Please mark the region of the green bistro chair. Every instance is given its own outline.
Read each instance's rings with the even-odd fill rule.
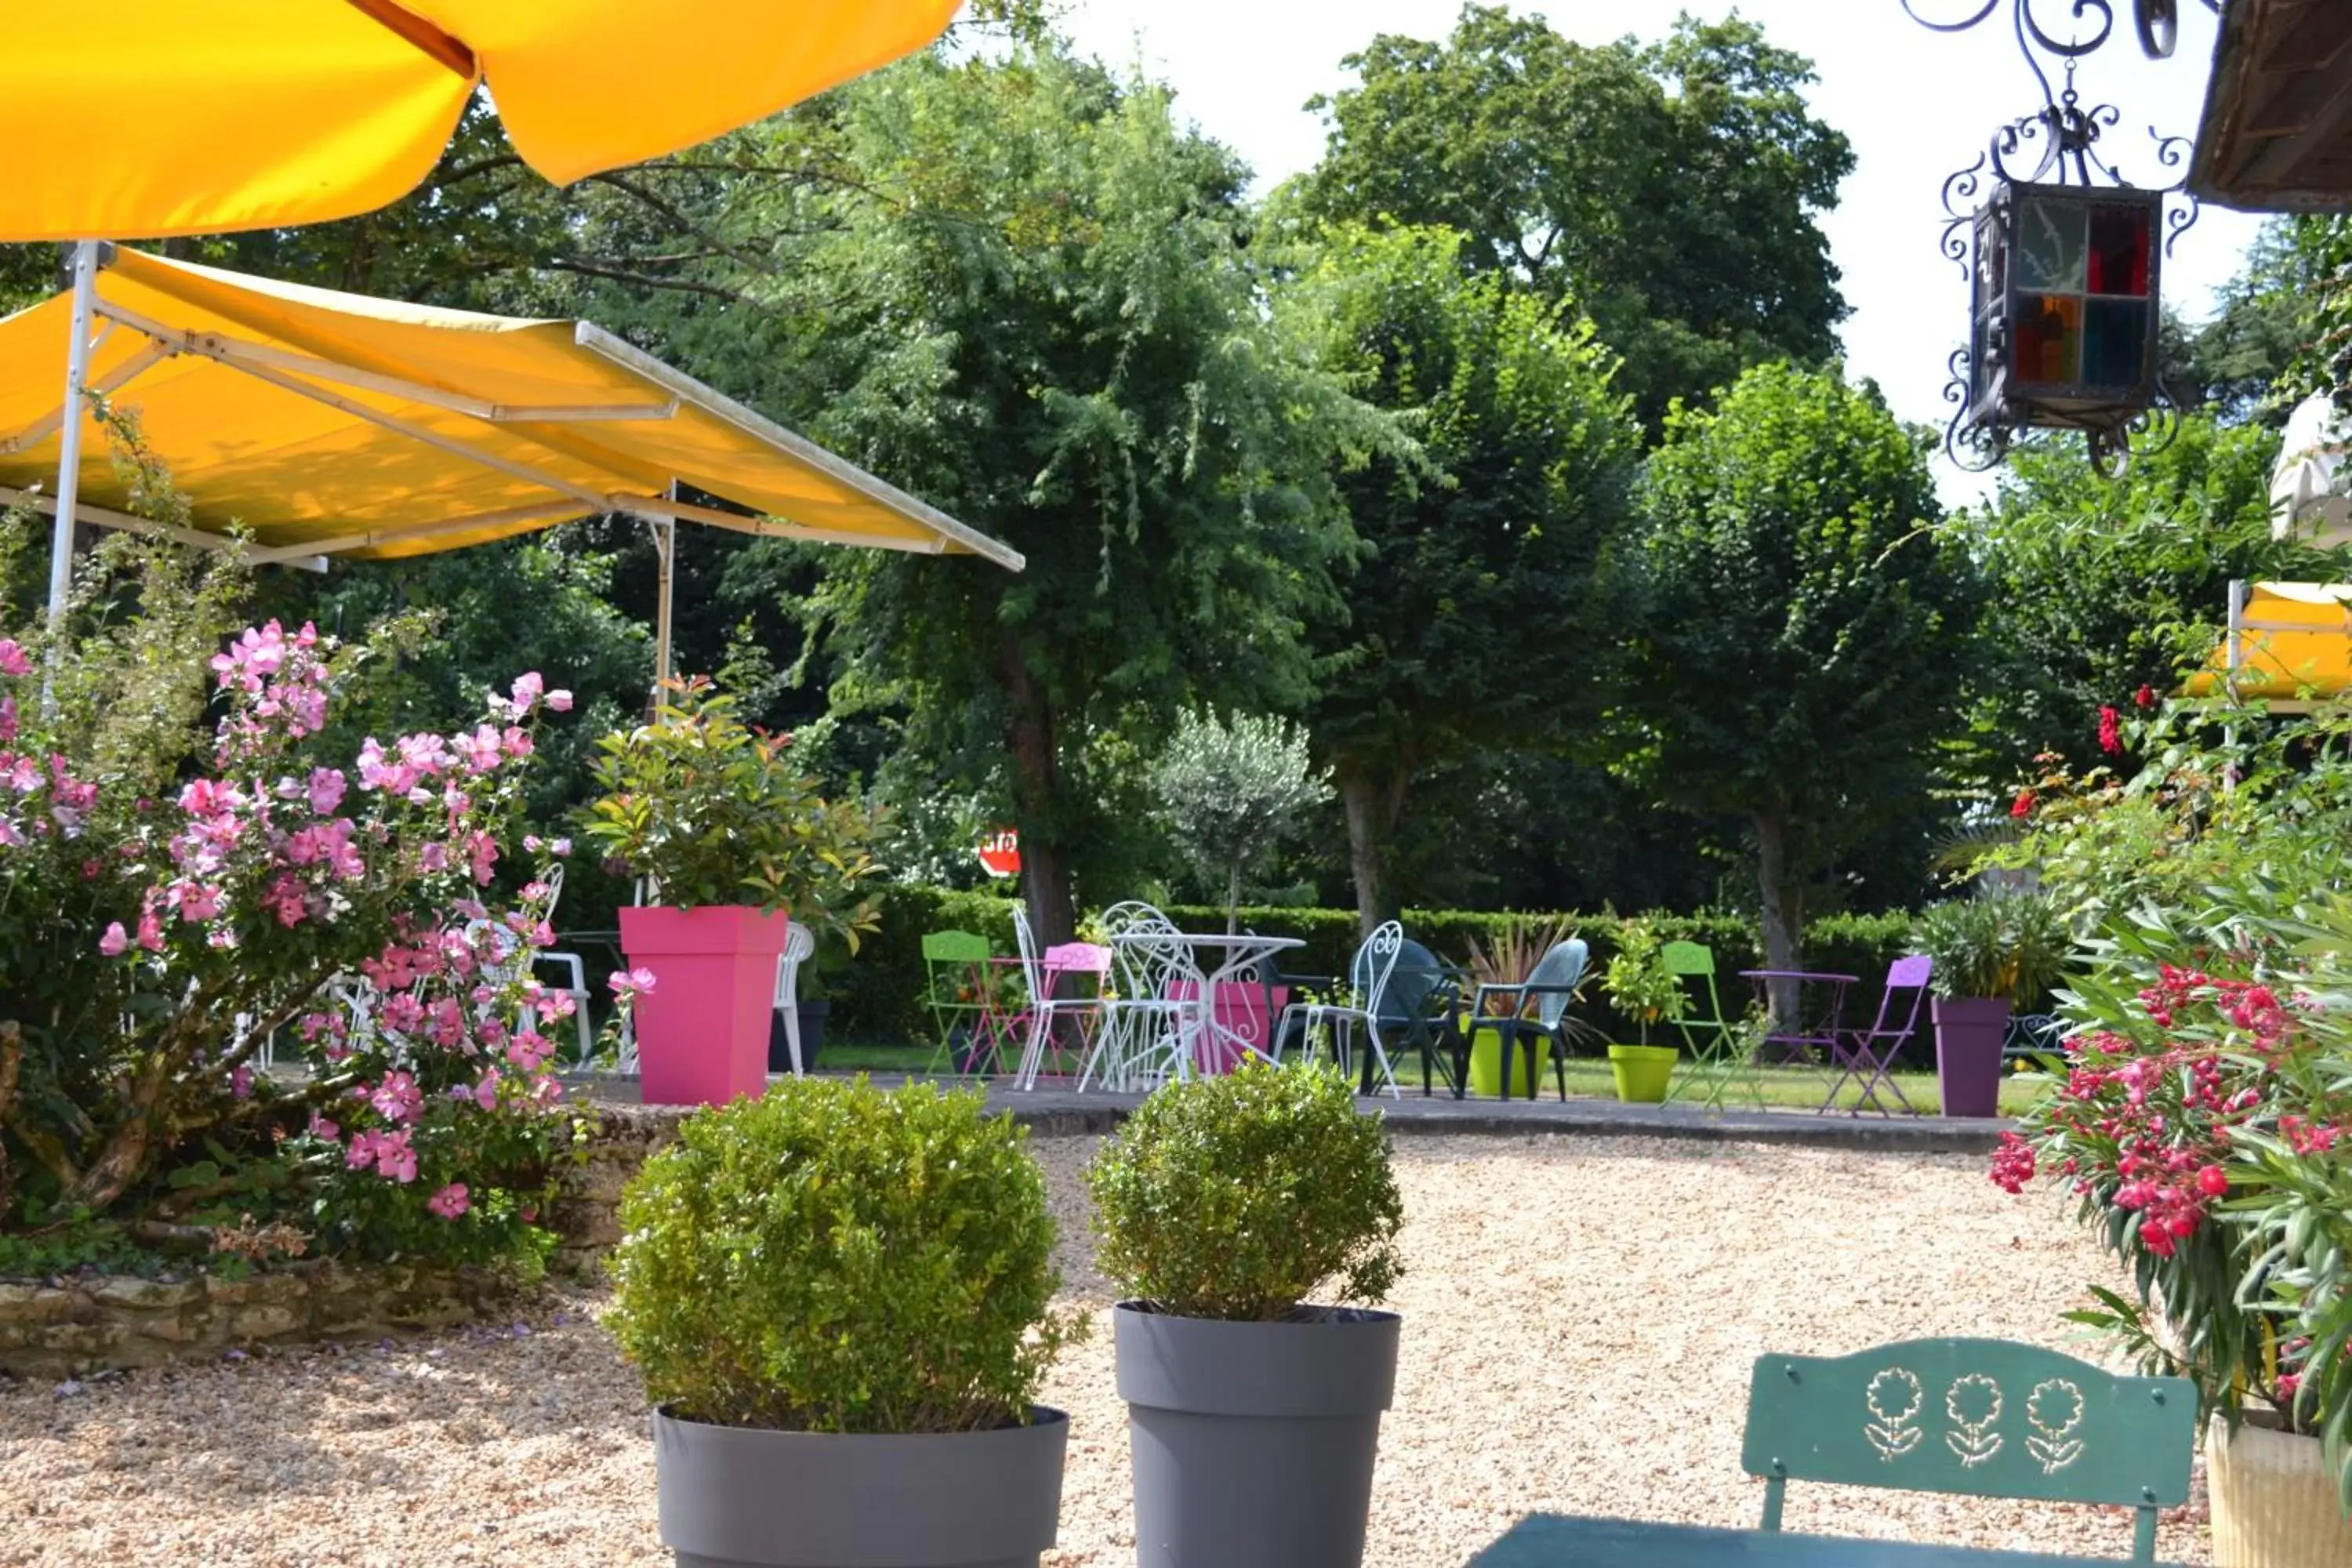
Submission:
[[[1760,1110],[1765,1104],[1753,1064],[1744,1058],[1738,1023],[1725,1018],[1717,985],[1714,958],[1707,947],[1687,940],[1666,942],[1661,954],[1664,967],[1684,984],[1685,1007],[1676,1022],[1692,1065],[1670,1091],[1667,1099],[1700,1098],[1705,1108],[1722,1110],[1726,1093],[1736,1081],[1744,1083]],[[1704,1011],[1698,1005],[1703,989]]]
[[[986,994],[992,948],[986,938],[965,931],[949,930],[927,933],[921,940],[928,1003],[937,1027],[939,1042],[926,1071],[935,1075],[947,1068],[962,1073],[978,1058],[981,1044],[980,1036],[990,1014]],[[955,1043],[960,1033],[965,1043],[960,1062]]]
[[[2153,1564],[2158,1510],[2188,1499],[2198,1411],[2197,1390],[2185,1379],[2117,1375],[2053,1350],[1996,1340],[1953,1338],[1902,1342],[1833,1359],[1766,1353],[1755,1362],[1743,1444],[1742,1468],[1767,1482],[1761,1528],[1780,1531],[1787,1481],[1792,1479],[1966,1496],[2110,1505],[2136,1510],[2132,1562]]]

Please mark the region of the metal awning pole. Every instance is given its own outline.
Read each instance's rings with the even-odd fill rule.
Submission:
[[[671,677],[676,519],[646,519],[657,555],[657,583],[655,705],[660,704],[660,686]],[[677,486],[674,479],[667,489],[668,499],[675,502]]]
[[[82,429],[82,393],[87,381],[99,242],[84,239],[75,244],[72,265],[72,288],[64,409],[59,433],[59,469],[57,491],[48,600],[49,658],[53,663],[58,656],[69,588]]]

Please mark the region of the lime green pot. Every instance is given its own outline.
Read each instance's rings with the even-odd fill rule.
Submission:
[[[1501,1030],[1495,1020],[1482,1018],[1472,1024],[1468,1082],[1472,1094],[1490,1098],[1501,1097],[1504,1076],[1501,1057]],[[1534,1098],[1541,1079],[1543,1064],[1549,1059],[1549,1041],[1537,1033],[1535,1025],[1525,1025],[1518,1048],[1513,1051],[1508,1075],[1513,1097]],[[1537,1084],[1530,1086],[1526,1042],[1530,1037],[1536,1040]]]
[[[1673,1070],[1680,1053],[1672,1046],[1610,1045],[1607,1051],[1619,1100],[1624,1102],[1664,1103],[1669,1091]]]

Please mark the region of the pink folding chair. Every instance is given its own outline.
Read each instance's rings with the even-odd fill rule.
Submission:
[[[1916,1114],[1891,1074],[1895,1053],[1914,1036],[1931,975],[1931,959],[1925,955],[1909,955],[1892,963],[1876,1017],[1868,1028],[1835,1031],[1830,1039],[1831,1065],[1838,1073],[1820,1110],[1833,1110],[1839,1090],[1849,1079],[1859,1080],[1864,1088],[1851,1113],[1858,1116],[1865,1106],[1889,1116],[1892,1109],[1877,1098],[1877,1088],[1883,1084],[1909,1114]]]

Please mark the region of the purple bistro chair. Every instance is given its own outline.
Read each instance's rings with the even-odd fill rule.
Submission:
[[[1832,1066],[1838,1073],[1820,1110],[1834,1110],[1837,1092],[1850,1078],[1861,1081],[1864,1092],[1851,1113],[1858,1116],[1865,1105],[1891,1116],[1891,1109],[1877,1097],[1877,1087],[1883,1084],[1909,1114],[1917,1114],[1891,1076],[1895,1054],[1914,1036],[1933,967],[1929,956],[1914,954],[1892,963],[1876,1017],[1869,1028],[1841,1030],[1831,1040]]]

